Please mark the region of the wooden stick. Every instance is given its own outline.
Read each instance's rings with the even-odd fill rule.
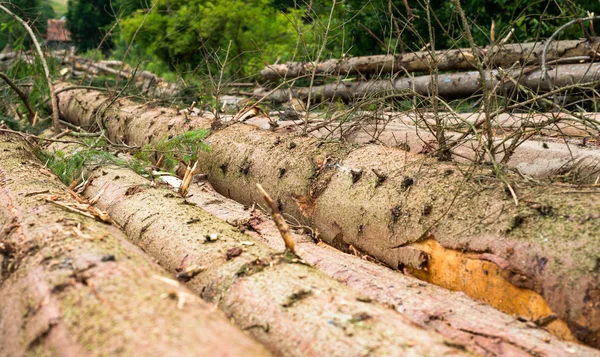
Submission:
[[[270,208],[272,217],[284,241],[286,249],[287,249],[293,253],[295,253],[295,243],[292,235],[289,229],[289,227],[278,208],[276,204],[270,196],[262,186],[262,185],[257,183],[256,186],[265,201]]]

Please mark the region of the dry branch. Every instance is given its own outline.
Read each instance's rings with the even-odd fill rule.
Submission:
[[[47,62],[46,61],[45,56],[35,35],[33,31],[29,25],[22,19],[20,17],[13,13],[4,6],[0,4],[0,10],[2,10],[8,14],[18,22],[25,28],[34,44],[35,48],[43,67],[45,75],[46,80],[49,88],[50,94],[53,119],[53,125],[54,131],[58,134],[60,131],[60,127],[58,105],[58,99],[54,89],[54,87]]]
[[[235,328],[212,308],[176,282],[163,276],[164,272],[136,249],[125,242],[123,234],[113,227],[39,199],[40,194],[64,197],[63,204],[74,207],[81,204],[67,194],[67,189],[56,177],[40,175],[41,165],[21,138],[13,134],[0,134],[0,224],[3,228],[0,237],[0,357],[49,354],[67,356],[135,355],[162,356],[222,355],[227,356],[270,356],[267,351]]]

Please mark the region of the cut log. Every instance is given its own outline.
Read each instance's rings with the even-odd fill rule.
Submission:
[[[285,64],[277,64],[269,65],[260,72],[265,79],[293,78],[314,74],[320,76],[377,75],[401,72],[429,72],[434,66],[430,50],[417,52],[389,55],[379,55],[338,59],[331,59],[316,63],[289,62]],[[509,67],[516,64],[523,65],[537,63],[542,55],[545,42],[531,42],[481,48],[482,61],[489,67]],[[576,61],[588,61],[599,60],[597,52],[600,46],[600,42],[591,43],[586,40],[569,40],[567,41],[557,41],[552,44],[546,56],[547,61],[564,60],[575,57]],[[477,60],[471,49],[453,49],[436,51],[435,54],[438,70],[443,71],[470,70],[476,69]]]
[[[104,188],[97,205],[106,210],[117,223],[121,225],[131,240],[158,261],[161,265],[174,274],[189,271],[193,267],[203,267],[196,274],[183,276],[190,288],[198,293],[206,300],[216,303],[229,318],[276,354],[283,356],[359,356],[363,355],[394,356],[450,355],[455,356],[469,355],[461,343],[448,341],[435,333],[421,329],[393,310],[367,301],[363,297],[303,263],[293,255],[274,251],[177,195],[170,189],[152,187],[149,182],[128,169],[104,166],[93,172],[85,196],[95,196]]]
[[[38,162],[20,136],[0,134],[0,224],[3,228],[0,234],[0,356],[48,355],[73,356],[115,356],[136,355],[159,356],[270,356],[269,352],[233,326],[211,306],[174,281],[164,276],[165,272],[125,240],[118,230],[89,217],[89,206],[75,200],[61,182]]]
[[[210,138],[211,154],[200,154],[200,167],[217,191],[247,205],[261,201],[250,187],[259,181],[273,196],[278,198],[283,211],[318,229],[321,239],[345,251],[350,245],[396,268],[403,266],[419,277],[454,290],[461,290],[506,311],[536,320],[554,314],[564,320],[576,337],[592,345],[597,345],[600,328],[599,279],[596,263],[600,253],[597,231],[598,219],[592,217],[598,208],[600,193],[597,189],[581,190],[571,188],[532,186],[509,176],[519,201],[517,208],[507,188],[494,178],[459,165],[441,164],[418,155],[379,146],[366,146],[355,150],[332,144],[323,145],[312,139],[287,137],[238,125],[216,132]],[[422,250],[430,255],[426,271],[409,269],[396,252],[400,247],[410,247]],[[491,263],[479,265],[454,254],[453,249],[474,254],[491,253],[507,261],[508,266],[497,266]],[[525,289],[528,297],[516,301],[512,295],[518,291],[503,287],[496,291],[494,276],[503,277],[517,287]],[[530,294],[534,291],[543,297],[548,307],[534,313],[538,298]],[[248,169],[241,172],[238,168],[245,165]]]
[[[61,116],[66,120],[87,130],[93,131],[97,130],[97,123],[102,123],[109,138],[114,142],[124,142],[130,145],[142,146],[156,142],[170,135],[175,136],[192,129],[210,128],[213,123],[214,116],[206,111],[201,117],[179,114],[173,109],[161,107],[149,107],[124,99],[119,100],[106,110],[106,104],[112,101],[101,92],[78,89],[59,93]],[[593,169],[597,161],[597,153],[593,151],[557,143],[547,143],[548,149],[539,141],[531,141],[518,148],[513,159],[507,163],[508,167],[520,169],[525,174],[537,178],[545,178],[554,174],[559,170],[567,170],[573,166],[590,167],[593,173],[597,171]],[[360,143],[370,142],[373,138],[368,134],[375,133],[381,142],[390,146],[395,146],[406,141],[413,153],[425,151],[428,142],[433,138],[432,134],[402,124],[410,122],[411,118],[407,118],[396,125],[390,125],[390,130],[379,135],[378,131],[385,127],[381,125],[363,125],[366,131],[359,131],[345,138],[351,142]],[[460,161],[462,157],[473,159],[476,153],[471,141],[456,148],[455,159]],[[519,120],[499,116],[497,125],[509,129]],[[248,120],[250,124],[269,130],[268,119],[258,118]],[[277,133],[293,132],[293,126],[286,126],[286,122],[280,122],[281,129]],[[313,132],[315,136],[320,137],[329,134],[328,128]],[[477,120],[481,117],[476,115],[471,118],[466,117],[459,119],[469,122]],[[575,127],[575,134],[582,135],[581,127]],[[57,88],[67,88],[68,84],[58,84]],[[570,128],[562,127],[559,132],[567,132]],[[591,174],[584,182],[596,179]],[[460,120],[455,118],[448,118],[448,122]],[[537,121],[549,119],[541,117]]]
[[[560,122],[539,131],[545,135],[537,140],[527,140],[519,144],[506,164],[508,168],[515,169],[522,174],[536,179],[555,180],[559,176],[567,177],[573,182],[579,184],[595,184],[600,174],[600,152],[596,144],[596,130],[590,128],[584,129],[583,125],[571,122],[565,117],[565,122]],[[397,114],[387,118],[369,119],[370,113],[364,113],[365,118],[357,118],[360,123],[352,122],[341,124],[336,122],[310,133],[315,137],[333,139],[342,138],[351,143],[359,144],[376,143],[391,147],[398,147],[414,153],[436,153],[437,143],[435,135],[425,128],[425,120],[431,125],[427,113],[424,119],[410,113]],[[499,162],[504,159],[506,149],[514,140],[501,138],[503,132],[509,132],[520,125],[553,119],[552,113],[531,116],[517,115],[503,115],[497,118],[497,130],[499,139],[494,140],[497,146],[496,159]],[[452,159],[457,162],[468,164],[480,159],[485,141],[466,137],[452,151]],[[482,114],[477,113],[461,114],[457,117],[449,114],[441,113],[440,117],[448,128],[445,135],[449,139],[457,139],[460,135],[450,129],[456,125],[457,130],[466,123],[472,123],[481,118]],[[302,121],[295,122],[283,121],[275,132],[280,133],[301,133]],[[245,123],[265,129],[270,129],[270,118],[255,117]],[[586,117],[597,121],[598,116],[592,113]],[[590,144],[584,148],[585,140],[589,139]],[[489,155],[484,155],[485,160],[489,160]]]
[[[337,99],[349,102],[370,96],[389,95],[394,93],[403,94],[408,97],[414,94],[430,97],[432,77],[427,75],[413,77],[401,77],[396,79],[349,82],[339,82],[310,88],[306,87],[295,87],[287,89],[280,89],[273,92],[267,89],[257,89],[254,94],[260,97],[266,97],[273,102],[278,103],[288,102],[292,98],[306,100],[310,94],[311,102]],[[600,79],[600,63],[584,63],[581,64],[557,65],[547,72],[549,80],[542,79],[542,69],[523,74],[523,69],[508,70],[503,74],[496,70],[488,70],[486,81],[491,89],[499,86],[501,91],[509,92],[516,86],[507,78],[513,78],[521,85],[538,93],[573,84],[595,82]],[[479,72],[475,71],[457,73],[439,74],[438,83],[439,96],[450,99],[457,98],[467,98],[481,91],[482,86]],[[503,83],[499,85],[501,78]]]
[[[200,166],[218,191],[247,205],[261,201],[253,186],[259,182],[279,201],[284,212],[319,229],[322,239],[344,250],[351,245],[395,268],[405,265],[396,258],[395,251],[403,245],[429,252],[428,271],[437,272],[440,268],[446,273],[420,276],[439,285],[466,292],[501,309],[548,324],[547,317],[556,314],[560,319],[549,323],[557,326],[564,322],[578,339],[595,346],[600,346],[600,295],[596,260],[600,253],[596,233],[598,221],[593,214],[600,202],[596,188],[584,190],[568,187],[535,187],[509,175],[507,179],[520,204],[516,208],[509,188],[484,172],[475,174],[463,165],[444,165],[404,151],[375,146],[354,149],[350,146],[265,132],[243,125],[236,125],[212,134],[208,140],[213,150],[210,154],[201,154]],[[102,112],[103,96],[96,91],[84,94],[73,91],[70,98],[61,98],[62,115],[78,125],[87,125],[103,119],[110,139],[130,144],[145,145],[169,135],[176,135],[190,128],[210,127],[210,118],[178,116],[164,108],[146,108],[118,101],[104,116],[96,117],[92,114]],[[486,278],[485,271],[496,277],[504,277],[533,298],[513,301],[510,288],[494,290],[496,280]],[[454,254],[457,249],[476,256],[488,252],[507,261],[508,268],[480,259],[465,260]],[[527,307],[542,301],[549,307],[540,310]],[[478,275],[469,275],[471,261],[476,261]],[[447,257],[454,257],[449,269],[441,268]],[[379,177],[371,169],[379,170]]]
[[[294,234],[297,249],[302,252],[302,257],[328,275],[367,297],[381,303],[388,304],[419,326],[435,330],[444,336],[464,344],[471,350],[485,356],[539,356],[600,356],[600,351],[585,347],[579,344],[561,341],[546,331],[529,322],[516,321],[515,318],[469,298],[458,292],[452,292],[428,283],[420,282],[414,278],[358,257],[349,255],[322,244],[316,245],[310,237],[303,234]],[[249,228],[246,232],[275,249],[284,250],[284,244],[274,222],[258,210],[249,210],[241,204],[226,198],[214,191],[206,181],[191,186],[187,200],[206,210],[210,213],[237,226]]]

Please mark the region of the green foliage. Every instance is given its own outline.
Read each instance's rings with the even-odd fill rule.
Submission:
[[[145,49],[147,55],[154,55],[173,68],[185,70],[200,70],[205,73],[209,70],[216,75],[225,65],[226,74],[241,77],[255,73],[264,66],[265,62],[273,62],[278,56],[289,58],[293,53],[297,38],[294,22],[300,25],[300,11],[294,10],[285,15],[271,7],[268,0],[222,0],[218,1],[196,0],[187,1],[179,0],[158,0],[151,12],[138,11],[121,23],[122,32],[120,42],[128,45],[135,37],[135,45]],[[137,30],[143,26],[142,32]]]
[[[78,51],[84,51],[97,48],[105,37],[115,21],[120,18],[129,15],[134,11],[144,7],[145,1],[141,0],[68,0],[68,10],[66,15],[68,28],[71,33],[71,37]],[[105,51],[109,50],[112,46],[112,41],[110,37],[103,42],[101,49]]]
[[[178,136],[164,139],[155,145],[148,146],[141,152],[135,155],[137,158],[148,162],[150,153],[158,152],[165,156],[163,167],[170,171],[174,170],[181,161],[189,165],[193,164],[198,158],[199,151],[210,152],[210,146],[203,141],[209,136],[210,131],[206,129],[199,129],[186,132]]]
[[[100,150],[82,150],[71,154],[60,151],[54,153],[42,152],[41,157],[42,159],[50,169],[58,175],[62,182],[68,185],[75,180],[80,177],[85,165],[113,164],[127,166],[128,163],[115,157],[112,153]]]
[[[55,17],[55,13],[51,5],[45,1],[41,0],[11,0],[2,4],[12,12],[27,22],[37,34],[42,34],[46,33],[47,27],[47,20]],[[16,47],[20,47],[29,48],[32,43],[24,28],[9,15],[0,10],[0,50],[4,48],[7,44]]]

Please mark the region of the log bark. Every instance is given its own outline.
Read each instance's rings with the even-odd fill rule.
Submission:
[[[260,74],[266,79],[293,78],[314,74],[320,76],[377,75],[401,72],[429,72],[434,65],[430,50],[417,52],[389,55],[379,55],[326,60],[318,63],[289,62],[285,64],[268,65]],[[531,42],[481,48],[481,60],[489,67],[495,68],[512,66],[516,63],[522,65],[537,63],[542,55],[545,42]],[[587,57],[587,61],[598,60],[597,52],[600,46],[600,42],[591,43],[585,40],[569,40],[567,41],[557,41],[551,45],[546,57],[550,61],[575,57],[581,59]],[[476,69],[476,58],[471,49],[437,50],[435,54],[438,71],[449,71],[472,70]]]
[[[469,270],[468,262],[446,270],[446,275],[420,277],[453,289],[478,288],[467,293],[507,311],[537,318],[544,318],[555,314],[565,322],[578,339],[598,347],[600,299],[595,258],[600,248],[595,235],[597,220],[592,218],[599,202],[595,187],[583,192],[575,188],[539,187],[520,183],[518,178],[509,175],[508,181],[518,197],[519,207],[515,206],[502,184],[484,173],[463,175],[464,169],[461,165],[441,164],[417,155],[389,148],[371,146],[355,149],[350,146],[265,132],[241,124],[214,133],[207,141],[214,150],[200,159],[201,170],[209,174],[210,181],[220,193],[248,205],[260,201],[253,187],[259,182],[279,201],[284,212],[318,229],[322,239],[343,249],[353,246],[397,268],[402,264],[394,254],[402,245],[432,252],[428,267],[440,266],[450,255],[461,262],[452,249],[474,254],[491,253],[507,261],[509,267],[494,270],[494,276],[504,277],[518,287],[542,296],[549,309],[542,309],[537,315],[527,312],[528,300],[509,305],[511,298],[493,300],[493,284],[483,275],[458,279]],[[210,119],[197,117],[185,118],[163,108],[152,108],[144,112],[144,106],[134,107],[123,102],[122,110],[117,106],[99,119],[112,118],[105,123],[109,138],[143,146],[169,134],[176,135],[190,128],[210,127]],[[63,115],[78,125],[93,123],[103,97],[97,93],[72,93],[71,98],[61,99]],[[478,268],[482,275],[492,267]],[[378,177],[371,169],[380,171]],[[461,281],[474,283],[460,285]],[[511,290],[500,290],[505,294]]]
[[[114,220],[121,225],[131,240],[158,261],[161,265],[174,274],[188,270],[193,266],[203,267],[197,275],[186,276],[187,286],[201,295],[205,300],[213,302],[234,322],[276,354],[282,356],[350,356],[373,355],[381,356],[470,355],[461,344],[443,338],[437,334],[421,329],[393,310],[370,302],[314,269],[302,263],[293,255],[274,251],[184,199],[169,189],[152,187],[151,183],[128,169],[104,166],[93,172],[85,196],[92,197],[106,187],[97,204],[100,208],[106,209]]]
[[[464,179],[459,166],[441,164],[418,155],[379,146],[368,146],[355,150],[332,144],[320,144],[316,140],[278,136],[244,126],[233,126],[210,136],[211,154],[201,155],[201,172],[207,173],[216,190],[244,204],[259,202],[259,197],[249,188],[259,181],[274,197],[278,197],[283,211],[318,229],[322,240],[347,251],[349,244],[396,268],[403,264],[395,252],[401,247],[414,247],[433,254],[439,251],[430,247],[438,242],[442,247],[474,253],[490,252],[506,260],[510,265],[495,272],[518,287],[536,291],[544,297],[551,311],[565,321],[576,337],[592,345],[598,344],[598,305],[589,302],[598,300],[598,273],[594,267],[600,248],[595,235],[597,220],[584,218],[597,209],[599,194],[596,189],[580,191],[573,188],[541,187],[519,184],[517,191],[521,203],[518,208],[499,182],[476,173],[474,178]],[[527,315],[516,306],[507,306],[510,296],[494,299],[492,280],[477,276],[468,277],[468,265],[462,271],[450,272],[452,276],[432,276],[416,271],[412,272],[426,280],[457,290],[462,290],[501,309]],[[442,269],[445,260],[452,252],[430,256],[427,269]],[[236,169],[244,165],[250,168],[243,173]],[[572,246],[579,247],[575,255],[571,250]],[[357,178],[352,171],[363,173]]]
[[[265,89],[259,89],[254,92],[255,96],[264,97],[276,103],[282,103],[290,101],[290,97],[305,100],[310,96],[312,101],[323,101],[333,99],[337,99],[349,102],[372,96],[390,95],[394,93],[403,94],[407,97],[415,94],[425,96],[431,96],[431,83],[433,79],[429,74],[415,77],[401,77],[396,79],[349,82],[339,82],[310,88],[306,87],[296,87],[272,91]],[[521,85],[537,93],[546,92],[554,88],[558,88],[573,84],[595,82],[600,79],[600,63],[583,63],[579,64],[559,65],[548,71],[548,79],[543,79],[543,74],[541,69],[526,73],[523,69],[507,70],[504,75],[497,70],[491,70],[487,72],[486,83],[492,88],[499,86],[500,91],[509,92],[515,87],[514,83],[506,78],[512,78]],[[476,71],[440,74],[438,78],[438,96],[448,99],[461,98],[467,98],[481,91],[480,73]]]
[[[594,143],[598,131],[581,124],[581,120],[565,116],[563,120],[538,131],[542,136],[520,143],[506,164],[507,168],[515,169],[522,174],[536,179],[551,180],[559,176],[568,176],[571,182],[579,184],[594,184],[600,173],[600,151]],[[425,121],[431,126],[435,125],[428,112],[424,114],[424,118],[413,113],[397,113],[385,118],[371,118],[372,113],[366,112],[363,118],[346,124],[335,122],[311,133],[316,138],[342,139],[355,144],[376,143],[391,147],[396,147],[415,153],[435,153],[437,149],[436,136],[426,129]],[[501,137],[506,134],[510,134],[512,130],[520,130],[520,125],[537,123],[554,119],[557,113],[542,113],[535,115],[501,115],[493,123],[498,136],[494,143],[498,146],[495,159],[499,162],[504,159],[506,149],[514,140]],[[452,159],[457,162],[467,164],[477,161],[485,150],[482,146],[484,141],[471,138],[467,138],[452,149]],[[457,116],[446,113],[439,113],[446,127],[446,137],[451,140],[461,136],[454,131],[465,127],[464,123],[473,123],[483,117],[482,113],[464,113]],[[280,133],[301,133],[303,122],[283,121],[275,132]],[[269,119],[264,117],[251,118],[247,123],[264,129],[270,129]],[[591,113],[585,117],[597,121],[598,115]],[[589,140],[591,144],[585,146],[583,140]],[[485,160],[489,160],[489,155],[484,155]]]
[[[0,356],[49,355],[72,356],[140,355],[157,356],[182,356],[203,355],[236,356],[244,355],[269,356],[268,351],[235,328],[209,305],[203,302],[175,281],[164,277],[164,271],[146,258],[138,249],[127,243],[117,229],[63,207],[78,203],[54,175],[49,173],[30,152],[29,148],[19,136],[0,133],[0,224],[3,228],[0,234]],[[61,196],[60,206],[51,202]]]
[[[511,316],[469,298],[460,293],[447,290],[428,283],[420,282],[409,276],[358,257],[341,252],[323,244],[317,245],[306,234],[293,234],[297,249],[301,252],[303,258],[326,274],[365,296],[375,301],[393,306],[396,310],[418,325],[433,330],[466,346],[471,350],[484,356],[557,356],[561,355],[594,356],[600,355],[600,351],[585,347],[579,344],[561,341],[543,329],[532,327],[531,323],[517,321]],[[278,250],[283,250],[285,247],[275,223],[258,209],[252,210],[215,192],[207,181],[190,186],[188,201],[196,204],[210,213],[236,226],[247,229],[246,233]]]

